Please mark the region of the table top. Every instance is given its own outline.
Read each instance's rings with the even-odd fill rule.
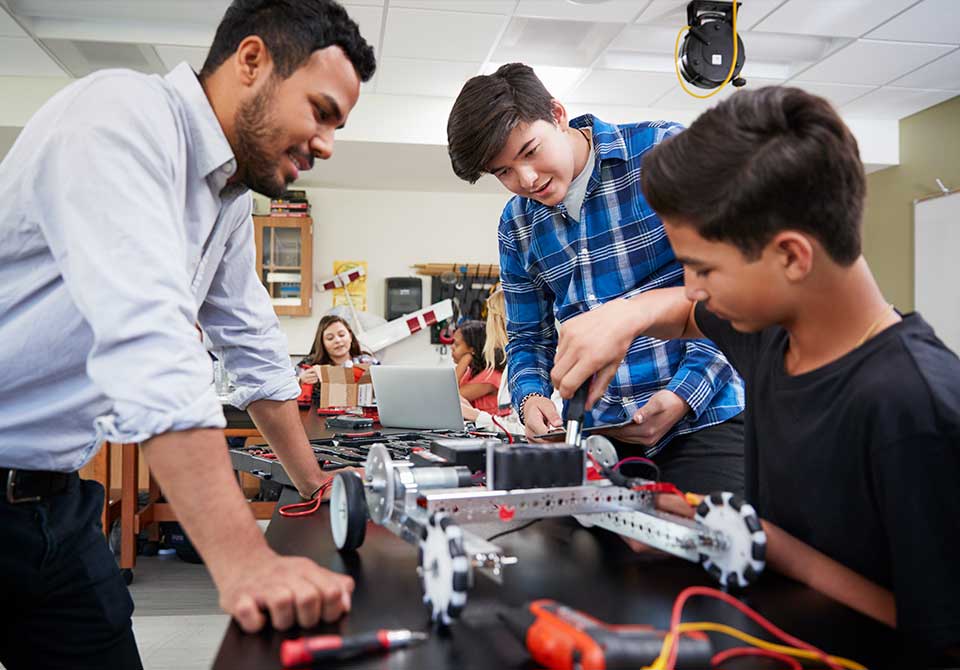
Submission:
[[[427,643],[391,652],[388,657],[373,655],[335,664],[337,668],[450,669],[534,668],[524,649],[499,620],[496,612],[540,598],[552,598],[610,624],[647,624],[666,630],[675,598],[687,585],[717,586],[701,567],[678,558],[633,554],[619,538],[603,530],[585,528],[572,519],[548,519],[494,540],[520,562],[505,569],[502,586],[478,573],[461,618],[446,632],[433,631]],[[280,667],[279,647],[282,640],[306,634],[336,633],[353,634],[381,628],[431,629],[416,574],[418,550],[379,525],[369,524],[364,543],[357,552],[338,553],[330,535],[328,505],[324,505],[316,515],[290,519],[275,513],[265,534],[269,545],[281,554],[306,556],[332,571],[350,574],[356,581],[352,613],[335,624],[321,625],[312,630],[269,631],[247,636],[233,621],[228,626],[213,666],[216,670]],[[832,654],[851,658],[871,668],[904,667],[897,635],[885,627],[804,586],[768,571],[745,592],[735,595],[789,633]],[[742,614],[713,599],[694,598],[684,607],[684,621],[718,621],[769,639]],[[329,438],[337,431],[326,429],[325,420],[313,408],[300,412],[309,439]],[[468,530],[485,537],[519,524],[468,526]],[[736,668],[769,668],[771,662],[764,659],[738,659]],[[717,650],[742,645],[734,639],[712,636]],[[295,491],[286,488],[280,505],[300,500]]]
[[[441,669],[533,668],[522,646],[498,620],[497,611],[539,598],[551,598],[612,624],[644,623],[667,629],[674,598],[688,585],[715,585],[699,566],[671,557],[634,555],[620,539],[605,531],[585,528],[572,519],[549,519],[496,539],[496,543],[520,559],[517,565],[506,567],[502,586],[478,574],[461,618],[445,633],[434,632],[426,643],[383,656],[367,656],[336,664],[337,668]],[[350,574],[356,581],[352,613],[337,623],[318,627],[307,634],[333,633],[352,634],[383,628],[431,629],[416,575],[417,551],[384,528],[371,524],[359,552],[341,554],[334,548],[326,504],[315,516],[287,519],[275,514],[266,534],[269,544],[281,554],[307,556],[333,571]],[[768,573],[739,597],[788,632],[833,654],[848,657],[872,668],[897,667],[896,637],[891,631],[812,590],[772,573]],[[213,667],[217,670],[278,667],[281,640],[305,634],[300,630],[245,635],[233,621],[226,632]],[[763,636],[744,616],[718,601],[694,598],[684,610],[684,621],[715,620]],[[770,668],[768,659],[742,659],[737,668]],[[468,527],[479,535],[490,536],[499,529],[489,525]],[[739,645],[738,641],[714,636],[717,650]],[[295,492],[287,490],[280,503],[296,501]]]

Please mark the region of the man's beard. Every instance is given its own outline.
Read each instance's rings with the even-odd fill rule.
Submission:
[[[278,128],[272,127],[269,109],[269,99],[277,86],[268,84],[249,102],[243,104],[238,108],[235,119],[236,138],[236,157],[240,171],[241,181],[250,189],[269,197],[278,198],[282,196],[287,186],[286,180],[278,176],[279,161],[272,159],[267,148],[276,145],[281,132]]]

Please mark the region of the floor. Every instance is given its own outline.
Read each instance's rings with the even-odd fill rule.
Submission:
[[[130,589],[135,605],[133,627],[145,670],[207,670],[212,665],[230,618],[222,612],[218,605],[218,594],[205,566],[188,563],[175,556],[142,557],[137,558],[137,564]],[[265,531],[269,521],[257,521],[258,525]]]
[[[129,587],[135,603],[133,622],[135,634],[145,670],[205,670],[211,666],[229,620],[217,605],[217,592],[204,566],[186,563],[175,556],[166,557],[138,558],[134,581]]]

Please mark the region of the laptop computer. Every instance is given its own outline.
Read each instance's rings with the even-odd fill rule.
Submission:
[[[459,397],[459,393],[454,367],[436,368],[379,365],[369,367],[381,423],[383,427],[428,430],[441,429],[462,431],[464,426]]]

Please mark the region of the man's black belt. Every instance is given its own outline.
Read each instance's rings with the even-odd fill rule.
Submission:
[[[0,468],[0,485],[5,491],[4,499],[9,503],[13,504],[27,502],[35,502],[65,492],[72,478],[76,477],[77,473],[70,473]]]

